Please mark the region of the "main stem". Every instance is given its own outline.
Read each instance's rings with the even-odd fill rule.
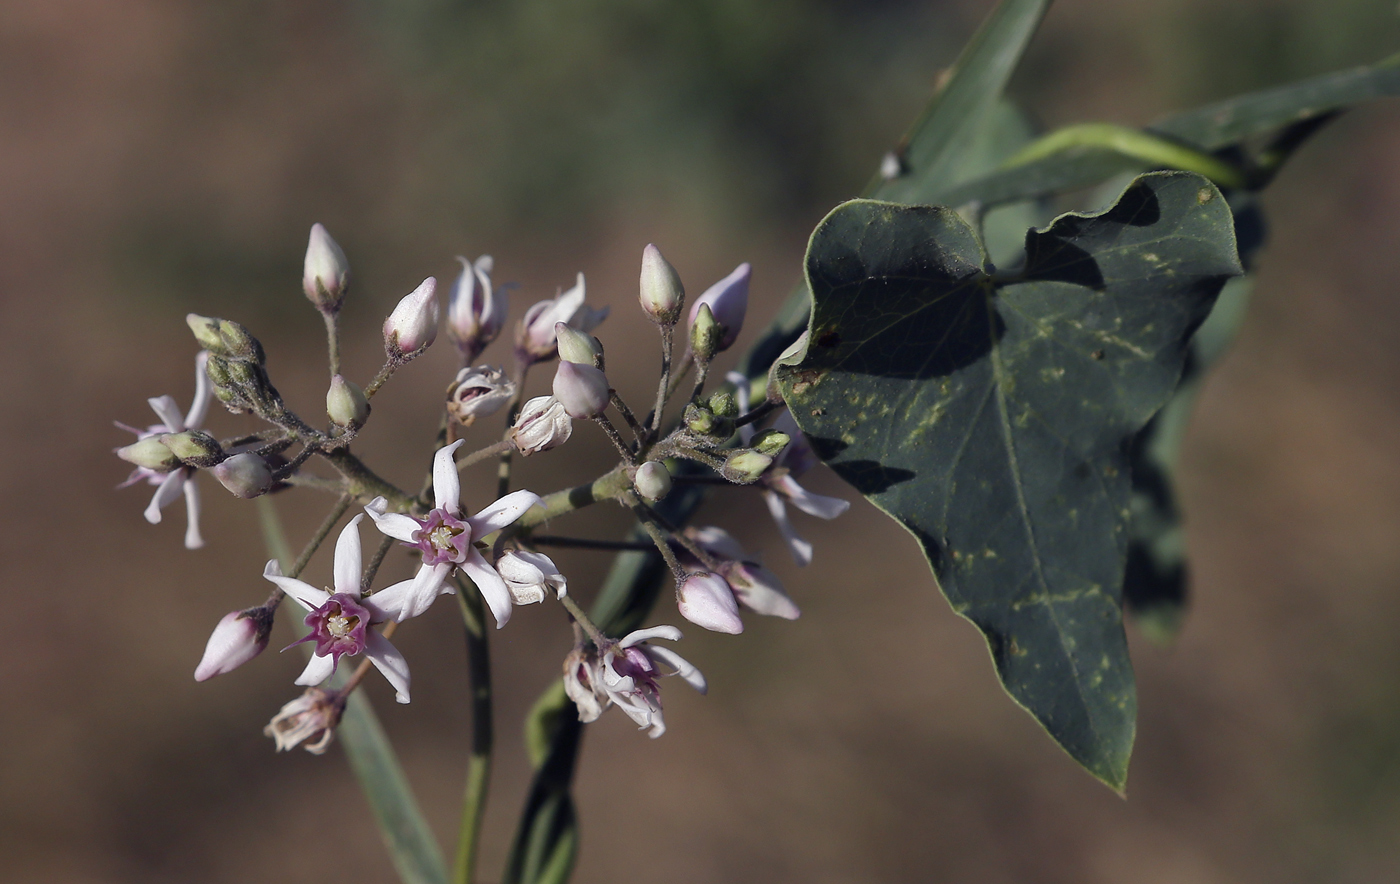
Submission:
[[[475,587],[459,576],[457,580],[459,591],[457,595],[465,627],[472,714],[472,743],[469,757],[458,846],[454,867],[453,881],[457,884],[471,884],[474,875],[489,783],[493,748],[493,709],[489,649],[481,596]]]

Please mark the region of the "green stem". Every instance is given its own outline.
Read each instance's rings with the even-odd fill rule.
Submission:
[[[338,329],[338,313],[332,312],[328,313],[322,313],[325,323],[327,335],[330,376],[334,377],[340,373],[340,343]]]
[[[1001,168],[1008,169],[1034,162],[1059,153],[1081,148],[1108,150],[1150,165],[1195,172],[1203,175],[1222,187],[1242,188],[1247,185],[1247,177],[1242,170],[1214,156],[1179,142],[1127,127],[1104,123],[1089,123],[1069,126],[1048,134],[1028,145],[1007,160]]]
[[[673,336],[674,326],[663,324],[660,328],[662,340],[662,367],[654,409],[651,417],[650,438],[654,438],[658,434],[662,419],[664,408],[670,393],[670,386],[673,350]]]
[[[522,529],[529,528],[564,514],[603,500],[616,499],[631,487],[631,481],[627,474],[625,466],[620,465],[592,482],[550,494],[542,498],[543,506],[531,508],[514,525]]]
[[[459,606],[464,622],[467,651],[472,714],[472,740],[467,773],[460,832],[453,879],[458,884],[470,884],[474,876],[486,799],[488,793],[493,747],[493,711],[488,633],[481,596],[476,587],[459,575],[457,579]]]
[[[356,457],[344,449],[339,449],[325,454],[325,458],[339,471],[346,481],[345,489],[347,494],[363,501],[382,496],[387,500],[392,511],[407,511],[414,501],[410,495],[378,476]]]

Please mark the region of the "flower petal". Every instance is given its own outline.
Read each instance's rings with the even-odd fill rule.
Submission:
[[[167,475],[162,481],[143,515],[150,524],[159,524],[162,516],[161,510],[180,495],[189,476],[189,472],[184,468],[179,468]]]
[[[191,407],[184,420],[184,426],[188,429],[197,429],[202,427],[212,396],[212,385],[206,370],[208,360],[210,355],[208,351],[201,351],[196,358],[196,389]]]
[[[384,497],[377,497],[365,506],[365,512],[370,515],[376,526],[381,532],[388,536],[406,543],[413,543],[413,534],[421,528],[420,522],[404,514],[386,512],[387,502]]]
[[[325,656],[313,655],[300,675],[294,683],[298,685],[307,686],[317,685],[323,682],[333,674],[336,665],[334,657],[329,655]]]
[[[283,576],[277,559],[273,559],[268,561],[264,571],[264,577],[275,584],[287,595],[309,610],[317,608],[325,604],[329,598],[329,594],[310,585],[298,579]]]
[[[395,619],[400,622],[424,613],[440,593],[444,591],[444,584],[453,565],[449,561],[433,566],[423,565],[417,573],[406,593],[403,606],[398,612]]]
[[[814,494],[805,489],[789,475],[783,477],[775,483],[775,490],[785,495],[792,504],[804,513],[827,520],[834,519],[848,510],[851,503],[844,499]]]
[[[458,566],[476,585],[491,611],[499,629],[507,623],[512,613],[512,600],[508,587],[499,575],[473,546],[469,551],[466,560]]]
[[[810,543],[798,535],[792,526],[786,512],[786,508],[782,498],[773,492],[765,491],[762,496],[795,562],[800,566],[805,566],[811,563],[813,550]]]
[[[365,653],[374,665],[385,677],[395,689],[397,702],[404,704],[409,703],[409,669],[405,658],[387,639],[377,632],[367,632]]]
[[[520,490],[507,495],[491,504],[467,520],[472,530],[473,539],[478,540],[513,523],[525,514],[532,507],[543,504],[539,496],[527,490]]]
[[[686,682],[702,695],[707,693],[707,683],[702,673],[692,664],[669,648],[648,646],[646,653],[655,660],[669,667]]]
[[[199,549],[205,544],[200,532],[199,523],[201,508],[200,494],[197,485],[192,476],[184,484],[183,490],[186,502],[187,516],[187,523],[184,544],[187,549]]]
[[[662,638],[672,641],[679,641],[682,637],[682,632],[675,626],[665,625],[640,629],[629,633],[620,640],[619,647],[624,649],[654,638]]]
[[[374,623],[398,619],[410,595],[411,590],[416,581],[412,578],[379,590],[361,599],[361,603],[372,612]]]
[[[736,387],[736,398],[739,415],[746,414],[750,409],[750,385],[747,376],[737,371],[726,372],[725,379]],[[755,433],[754,425],[750,423],[738,428],[741,444],[747,447]]]
[[[170,433],[180,433],[185,431],[186,427],[181,413],[173,397],[167,395],[147,399],[148,403]]]
[[[433,472],[435,507],[455,515],[460,512],[460,482],[454,458],[455,451],[464,444],[464,440],[459,440],[438,450],[434,457]]]
[[[333,573],[333,585],[338,593],[348,594],[358,598],[360,593],[362,556],[361,539],[358,526],[364,515],[356,515],[344,528],[338,538],[334,554]]]

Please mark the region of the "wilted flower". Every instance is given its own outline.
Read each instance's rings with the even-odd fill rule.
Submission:
[[[800,610],[786,593],[777,576],[757,563],[732,536],[717,526],[689,527],[684,533],[706,552],[722,560],[716,572],[726,581],[740,605],[763,615],[780,617],[791,620],[800,617]],[[699,562],[683,554],[682,560],[700,566]]]
[[[517,449],[525,456],[560,446],[569,439],[572,431],[572,421],[563,404],[553,395],[532,398],[524,404],[513,427],[511,437]]]
[[[263,575],[310,612],[304,620],[311,632],[291,646],[315,641],[315,652],[295,684],[317,686],[332,675],[341,657],[364,653],[395,689],[398,702],[409,703],[409,672],[405,658],[387,639],[369,627],[373,624],[399,618],[409,594],[410,581],[404,581],[362,599],[360,590],[362,555],[358,525],[364,516],[356,515],[341,532],[335,548],[333,568],[334,593],[317,589],[301,580],[284,576],[276,559],[269,560]]]
[[[147,521],[155,525],[161,521],[161,510],[183,492],[187,508],[187,526],[184,543],[187,549],[201,548],[204,544],[199,528],[200,497],[197,487],[192,480],[195,470],[182,465],[165,473],[145,466],[138,466],[120,487],[127,487],[143,480],[158,487],[144,514]],[[202,350],[196,358],[196,390],[190,410],[182,417],[173,398],[165,395],[147,400],[161,422],[142,430],[117,423],[121,427],[136,434],[139,440],[145,440],[169,434],[177,434],[200,427],[205,419],[212,394],[212,386],[205,371],[209,354]]]
[[[515,604],[523,605],[541,602],[548,596],[563,597],[567,592],[566,580],[549,557],[537,552],[522,550],[505,551],[498,559],[495,567],[506,585]]]
[[[333,739],[335,727],[339,724],[345,708],[346,696],[338,691],[329,691],[313,687],[305,691],[301,696],[286,704],[264,729],[264,735],[274,738],[277,752],[289,750],[309,740],[316,739],[304,747],[308,752],[319,755],[324,753]]]
[[[193,675],[198,682],[232,670],[254,658],[266,648],[273,619],[273,611],[264,605],[253,608],[228,613],[217,624],[208,641],[202,658]]]
[[[457,258],[464,268],[449,293],[447,332],[461,352],[463,363],[471,363],[499,335],[506,319],[508,304],[505,290],[493,291],[490,275],[493,269],[493,259],[488,255],[482,255],[474,263],[461,256]]]
[[[386,512],[385,498],[376,498],[365,508],[381,532],[419,550],[422,555],[422,565],[405,592],[403,607],[396,614],[399,621],[424,613],[439,594],[454,592],[446,580],[455,566],[475,583],[491,610],[499,628],[504,626],[511,614],[512,595],[501,577],[472,543],[513,523],[532,507],[541,504],[540,498],[532,492],[522,490],[509,494],[470,517],[464,517],[460,502],[460,483],[453,454],[463,443],[459,440],[438,450],[434,458],[433,475],[435,507],[422,521],[404,514]]]
[[[564,681],[566,693],[578,706],[580,721],[593,721],[610,705],[615,704],[654,739],[665,732],[658,678],[668,675],[678,675],[703,695],[707,689],[706,681],[697,668],[669,649],[652,646],[647,640],[657,638],[675,641],[682,637],[681,632],[673,626],[660,626],[635,631],[607,647],[599,658],[596,650],[577,649],[566,658]]]
[[[439,316],[439,307],[436,298],[436,279],[428,276],[415,290],[404,297],[386,319],[383,328],[386,353],[393,359],[411,358],[427,348],[435,340]]]
[[[582,331],[590,331],[606,318],[609,308],[594,308],[584,303],[585,293],[584,275],[579,273],[576,285],[553,299],[539,302],[529,308],[517,329],[516,348],[524,361],[535,362],[551,358],[556,352],[556,340],[555,323],[560,322]]]
[[[459,423],[467,424],[476,418],[493,414],[505,405],[515,395],[516,384],[507,378],[501,369],[486,365],[462,368],[447,393],[447,409]]]

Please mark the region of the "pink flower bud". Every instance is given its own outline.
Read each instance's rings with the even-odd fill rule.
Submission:
[[[230,457],[209,469],[222,485],[237,497],[249,499],[258,497],[270,490],[273,483],[272,473],[266,461],[261,457],[251,452],[244,452]]]
[[[383,329],[386,351],[391,358],[411,358],[427,348],[435,340],[439,316],[439,308],[436,298],[436,281],[434,277],[428,277],[412,292],[401,300],[384,323]]]
[[[741,330],[746,312],[751,269],[749,263],[742,263],[730,274],[706,290],[696,301],[689,314],[689,324],[694,327],[701,304],[708,305],[715,320],[722,330],[717,352],[731,347]]]
[[[447,333],[462,352],[465,361],[470,362],[499,335],[505,321],[507,310],[507,297],[504,291],[493,291],[490,276],[494,264],[491,256],[482,256],[472,263],[459,256],[463,269],[449,293]]]
[[[304,262],[303,289],[308,298],[322,313],[333,314],[339,310],[348,284],[349,273],[347,260],[343,251],[319,222],[312,226]]]
[[[203,657],[195,671],[195,680],[202,681],[230,671],[254,658],[266,648],[273,619],[271,611],[263,606],[240,611],[231,612],[223,617],[216,626],[207,643]]]
[[[678,587],[677,600],[680,613],[688,620],[708,630],[730,634],[740,634],[743,630],[743,625],[738,615],[738,605],[733,592],[723,578],[709,571],[699,571],[689,575]]]
[[[684,290],[680,279],[674,268],[664,257],[654,244],[647,244],[643,254],[640,278],[640,301],[644,310],[653,321],[666,326],[673,325],[679,318],[684,299]]]
[[[608,404],[610,391],[609,383],[603,372],[591,366],[567,361],[560,361],[553,383],[554,396],[561,403],[570,417],[578,419],[592,418],[602,413]]]
[[[572,422],[562,403],[552,395],[529,399],[522,408],[513,427],[511,438],[517,449],[525,456],[562,445],[571,436]]]

